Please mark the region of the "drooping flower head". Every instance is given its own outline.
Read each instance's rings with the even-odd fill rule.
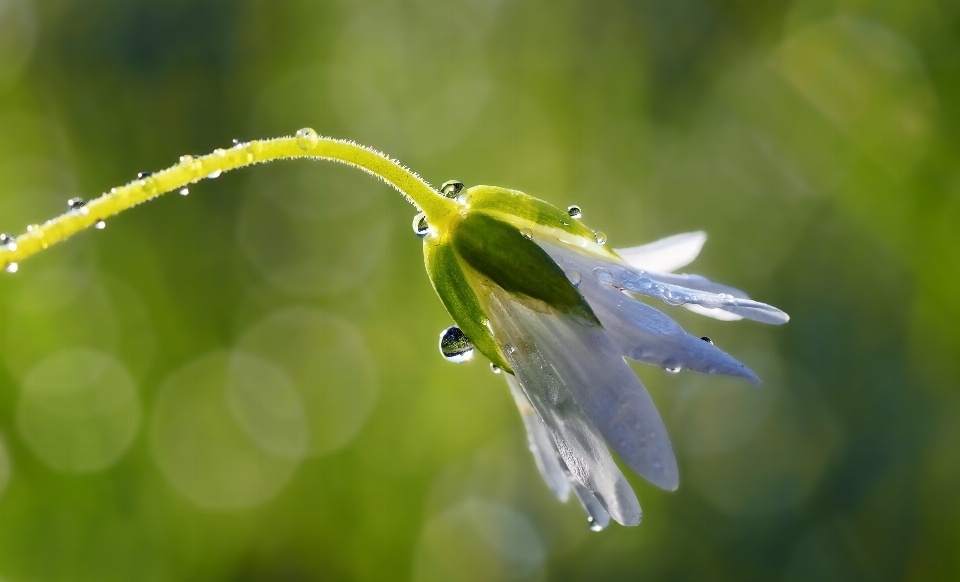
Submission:
[[[627,526],[640,522],[641,511],[637,498],[607,449],[608,444],[632,470],[659,487],[673,491],[679,484],[678,468],[666,430],[651,398],[624,358],[655,365],[674,373],[682,370],[733,375],[759,385],[757,375],[709,341],[686,333],[668,316],[631,295],[659,298],[671,306],[682,306],[722,319],[748,318],[767,323],[785,323],[789,318],[779,309],[750,300],[743,292],[696,276],[669,273],[694,259],[705,239],[703,233],[689,233],[637,248],[614,250],[605,245],[606,237],[582,224],[577,206],[564,211],[521,192],[482,185],[465,190],[457,182],[445,184],[444,193],[459,203],[458,210],[433,223],[418,215],[413,227],[423,239],[426,267],[436,292],[457,325],[457,357],[462,360],[466,343],[471,343],[507,376],[508,384],[521,412],[538,468],[552,491],[564,501],[572,488],[596,529],[604,527],[611,518]]]

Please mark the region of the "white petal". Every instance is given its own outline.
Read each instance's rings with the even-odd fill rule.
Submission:
[[[672,319],[658,310],[632,298],[610,286],[603,284],[594,277],[587,277],[580,282],[579,289],[608,333],[610,338],[624,356],[631,359],[663,368],[687,370],[705,373],[715,373],[742,377],[756,385],[760,384],[759,378],[748,368],[709,342],[687,333]],[[561,267],[568,267],[561,263]]]
[[[570,484],[566,468],[560,459],[555,445],[546,426],[534,410],[515,377],[508,373],[504,373],[512,394],[519,409],[527,434],[531,451],[534,457],[536,465],[548,487],[560,501],[566,502],[569,498]]]
[[[704,230],[670,236],[648,244],[622,249],[614,249],[615,252],[634,268],[645,270],[661,272],[672,272],[693,262],[699,254],[708,237]]]
[[[647,391],[602,328],[595,323],[569,315],[556,313],[539,303],[534,310],[498,289],[490,297],[501,308],[491,310],[495,330],[514,348],[505,350],[525,392],[540,414],[545,417],[544,408],[565,412],[568,406],[565,397],[572,395],[577,413],[582,411],[609,444],[634,471],[655,485],[668,490],[676,489],[679,480],[676,462],[665,427]],[[596,490],[583,480],[565,453],[563,444],[554,433],[561,456],[578,481],[596,494]],[[604,505],[612,517],[620,521],[614,508]],[[602,495],[597,495],[602,504],[605,500]]]
[[[597,499],[588,489],[573,480],[572,485],[575,494],[584,510],[587,514],[591,525],[591,529],[598,530],[605,529],[609,524],[611,518]]]
[[[707,308],[694,304],[684,304],[683,307],[692,312],[721,321],[738,321],[743,319],[743,317],[739,315],[715,308]]]
[[[576,269],[582,278],[595,277],[602,283],[640,295],[663,299],[668,305],[675,306],[690,304],[700,305],[706,308],[716,308],[763,323],[780,324],[788,322],[790,317],[782,311],[769,305],[748,299],[742,291],[713,282],[699,275],[678,275],[648,272],[635,269],[625,263],[596,254],[588,255],[560,242],[538,241],[541,247],[559,264],[566,264],[571,269]],[[693,287],[683,286],[680,282]]]
[[[515,346],[507,358],[514,370],[524,392],[549,430],[561,458],[575,480],[588,489],[599,501],[607,513],[620,523],[626,525],[636,525],[642,517],[640,506],[630,485],[612,458],[603,440],[566,387],[546,354],[540,353],[529,335],[513,318],[513,313],[505,311],[504,302],[492,295],[489,313],[495,329],[506,345]]]

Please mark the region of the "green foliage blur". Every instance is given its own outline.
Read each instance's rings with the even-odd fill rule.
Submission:
[[[960,111],[960,3],[954,0],[193,0],[0,0],[0,232],[16,233],[65,211],[68,197],[91,198],[136,176],[244,139],[289,135],[303,126],[385,150],[437,185],[447,179],[515,188],[562,206],[580,204],[587,223],[621,247],[702,228],[711,238],[690,270],[743,289],[793,316],[785,327],[713,321],[661,305],[693,334],[705,335],[758,372],[765,386],[635,365],[660,408],[678,456],[682,484],[676,493],[662,492],[630,474],[645,512],[641,526],[592,533],[577,502],[557,503],[538,476],[508,389],[482,358],[457,366],[438,355],[437,334],[451,323],[424,274],[420,243],[409,226],[415,210],[388,187],[350,168],[301,160],[239,170],[145,204],[22,263],[19,274],[0,276],[0,579],[15,582],[405,580],[960,580]]]

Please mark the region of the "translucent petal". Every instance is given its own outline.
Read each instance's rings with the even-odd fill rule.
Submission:
[[[684,304],[683,307],[692,312],[707,317],[722,321],[738,321],[743,319],[742,316],[720,309],[710,308],[706,308],[699,305],[691,304]]]
[[[576,269],[584,278],[595,277],[599,282],[640,295],[662,299],[671,306],[694,304],[707,308],[720,309],[742,317],[764,323],[777,324],[785,323],[790,319],[788,315],[775,307],[745,298],[736,296],[733,292],[744,295],[740,290],[714,283],[699,275],[677,275],[647,272],[635,269],[624,263],[611,260],[599,255],[587,255],[559,242],[555,243],[540,240],[541,247],[559,264],[566,264],[571,269]],[[707,289],[703,290],[673,283],[679,282]],[[726,290],[718,293],[708,289]]]
[[[546,426],[537,414],[528,400],[515,376],[508,373],[504,373],[512,394],[520,412],[527,434],[531,451],[534,457],[536,465],[548,487],[560,501],[566,502],[569,498],[570,484],[567,471],[560,458],[552,438]]]
[[[693,262],[699,254],[708,237],[704,231],[698,231],[675,235],[646,244],[633,247],[613,250],[631,266],[637,269],[668,273],[683,267]]]
[[[503,307],[499,311],[510,318],[505,322],[495,321],[495,328],[499,334],[502,328],[514,328],[504,333],[504,341],[517,341],[512,354],[507,348],[507,360],[516,359],[526,370],[517,373],[521,384],[536,409],[543,414],[533,390],[526,383],[538,381],[546,391],[546,404],[562,405],[561,395],[568,392],[607,442],[634,471],[659,487],[670,490],[677,488],[678,474],[675,459],[666,430],[649,394],[608,337],[604,329],[592,322],[553,312],[541,304],[528,306],[496,290],[491,296]],[[558,448],[573,476],[578,476],[558,441]],[[607,507],[614,519],[618,516]]]
[[[630,297],[613,287],[604,284],[594,277],[586,277],[578,287],[607,331],[610,338],[624,356],[631,359],[663,368],[689,370],[705,373],[714,373],[742,377],[756,385],[760,384],[759,378],[747,367],[709,342],[687,333],[672,319],[658,310]]]
[[[608,514],[621,524],[632,525],[639,523],[641,516],[640,506],[628,482],[612,458],[604,441],[568,388],[579,379],[568,378],[561,359],[574,355],[568,353],[557,359],[555,349],[541,350],[540,344],[552,344],[549,339],[544,340],[541,329],[528,330],[530,319],[543,318],[558,319],[553,315],[544,315],[517,304],[501,290],[496,290],[491,294],[489,311],[494,328],[504,343],[504,351],[525,394],[549,430],[561,458],[575,481],[587,488],[597,499]],[[588,360],[594,357],[584,357],[582,346],[576,346],[577,356]]]
[[[598,531],[606,528],[610,522],[610,517],[601,504],[593,494],[583,486],[575,481],[572,481],[572,486],[575,494],[584,510],[587,514],[592,527],[590,528]]]

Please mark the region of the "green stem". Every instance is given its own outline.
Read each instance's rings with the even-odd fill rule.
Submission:
[[[12,265],[98,222],[155,197],[209,177],[215,177],[226,171],[257,163],[283,159],[306,158],[329,160],[354,166],[376,176],[396,189],[428,216],[428,220],[439,220],[457,209],[459,203],[443,196],[416,174],[382,153],[349,141],[320,137],[311,129],[302,129],[296,136],[254,141],[240,144],[228,150],[219,149],[210,155],[199,157],[183,156],[179,164],[123,186],[112,189],[106,194],[43,224],[28,227],[27,232],[0,246],[0,265]]]

